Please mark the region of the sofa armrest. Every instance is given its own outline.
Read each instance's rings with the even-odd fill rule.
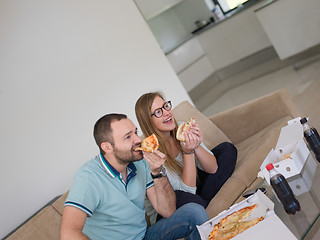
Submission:
[[[208,118],[217,125],[229,138],[233,144],[237,144],[260,131],[282,117],[289,116],[295,118],[302,115],[301,114],[287,89],[282,89],[275,92],[243,104],[210,117]]]

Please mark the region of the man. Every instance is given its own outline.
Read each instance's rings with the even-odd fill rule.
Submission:
[[[196,226],[208,220],[208,216],[203,207],[194,203],[188,204],[176,210],[175,205],[175,194],[166,176],[162,171],[162,166],[166,160],[165,155],[158,151],[154,153],[144,153],[145,159],[143,159],[143,152],[134,150],[142,144],[135,126],[124,114],[108,114],[99,119],[96,123],[94,129],[94,137],[101,154],[82,166],[75,176],[73,184],[65,204],[60,230],[60,240],[85,239],[175,239],[179,238],[194,239],[200,239]],[[144,201],[146,194],[154,208],[164,218],[147,229],[145,217]]]

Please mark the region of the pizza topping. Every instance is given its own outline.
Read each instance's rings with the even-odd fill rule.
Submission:
[[[186,123],[180,124],[177,131],[176,136],[176,138],[180,141],[184,142],[186,141],[185,138],[185,132],[190,129],[193,123],[195,123],[195,119],[194,118],[190,118],[190,120]]]
[[[136,151],[143,150],[141,151],[153,152],[158,149],[159,145],[158,139],[154,133],[143,140],[141,144],[141,147],[138,147],[134,150]]]
[[[241,233],[247,229],[253,226],[264,219],[263,215],[262,217],[261,217],[246,221],[242,221],[246,219],[257,206],[257,204],[247,207],[245,207],[231,214],[220,220],[220,222],[214,225],[214,229],[213,230],[209,236],[209,240],[227,240],[232,238]]]

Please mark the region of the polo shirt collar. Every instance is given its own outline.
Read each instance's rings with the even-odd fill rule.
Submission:
[[[108,175],[113,178],[115,177],[119,177],[120,175],[120,174],[107,160],[100,152],[99,156],[100,162],[102,166]],[[130,171],[128,173],[128,181],[131,178],[136,175],[136,168],[134,164],[135,163],[129,163],[128,167]]]

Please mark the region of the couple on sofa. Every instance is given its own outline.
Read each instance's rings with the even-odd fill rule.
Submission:
[[[78,239],[107,239],[176,239],[180,238],[193,239],[201,239],[196,227],[209,219],[205,209],[212,198],[231,175],[234,169],[237,157],[237,149],[230,143],[221,143],[210,151],[203,145],[203,134],[196,122],[185,134],[186,142],[179,142],[176,138],[177,125],[171,110],[172,106],[170,101],[166,101],[159,92],[143,94],[138,100],[135,107],[136,116],[145,137],[155,133],[159,141],[159,149],[153,153],[134,151],[141,144],[141,140],[137,134],[137,129],[132,122],[124,114],[109,114],[104,116],[97,121],[94,128],[94,137],[101,153],[96,157],[82,166],[76,173],[73,184],[66,202],[61,224],[60,234],[62,239],[72,239],[72,235]],[[147,197],[158,214],[157,222],[147,229],[144,206],[145,195]]]

